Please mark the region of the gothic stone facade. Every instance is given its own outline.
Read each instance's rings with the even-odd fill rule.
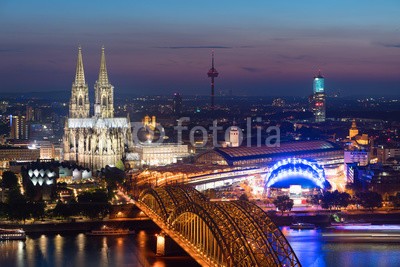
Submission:
[[[113,91],[114,87],[109,83],[106,66],[104,48],[102,48],[101,61],[99,77],[95,85],[95,93],[94,116],[90,117],[90,108],[88,87],[85,81],[81,49],[79,47],[77,66],[75,80],[73,84],[69,108],[69,117],[66,121],[64,131],[63,160],[79,163],[78,164],[96,171],[107,165],[115,165],[117,161],[121,160],[125,157],[125,153],[130,146],[132,138],[129,117],[114,118],[114,114]]]

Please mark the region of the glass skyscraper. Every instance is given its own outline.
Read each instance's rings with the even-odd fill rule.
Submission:
[[[324,93],[324,78],[321,74],[320,71],[318,75],[314,77],[313,88],[313,93]]]
[[[314,114],[315,120],[315,122],[324,122],[326,117],[326,106],[325,108],[326,103],[325,96],[324,81],[324,77],[322,76],[320,72],[314,77],[313,86],[312,109]]]

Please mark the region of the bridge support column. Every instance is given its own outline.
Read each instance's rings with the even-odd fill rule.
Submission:
[[[166,245],[165,247],[166,241],[166,234],[162,232],[161,233],[156,235],[157,239],[156,244],[156,255],[159,256],[165,256],[166,254]]]
[[[171,237],[164,232],[163,231],[159,234],[156,234],[156,256],[164,256],[179,255],[183,255],[184,251]]]

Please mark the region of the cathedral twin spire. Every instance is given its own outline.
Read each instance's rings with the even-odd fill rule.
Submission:
[[[69,118],[85,118],[89,117],[90,111],[90,104],[89,99],[88,86],[85,81],[83,62],[82,55],[81,46],[78,49],[78,55],[76,69],[75,81],[73,82],[70,102],[69,105]]]
[[[84,71],[82,55],[82,50],[80,46],[79,45],[78,51],[78,55],[76,69],[75,84],[85,84],[85,80]]]
[[[69,118],[89,118],[90,108],[88,86],[85,81],[84,69],[82,55],[82,50],[79,45],[75,79],[73,84],[69,108]],[[95,96],[94,113],[96,117],[109,118],[114,117],[113,96],[113,86],[109,83],[106,65],[104,46],[102,48],[99,74],[98,79],[95,84]]]
[[[99,75],[98,79],[95,84],[95,96],[94,113],[96,117],[109,118],[114,117],[113,95],[113,91],[114,87],[109,83],[106,65],[104,46],[102,48]]]
[[[102,46],[101,58],[99,74],[98,81],[102,83],[103,84],[108,84],[108,77],[106,65],[105,54],[104,46]]]

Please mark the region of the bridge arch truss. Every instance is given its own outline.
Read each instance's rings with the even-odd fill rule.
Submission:
[[[242,201],[218,202],[210,202],[201,193],[189,186],[169,186],[143,190],[137,202],[138,206],[164,230],[171,233],[171,237],[179,244],[187,244],[183,248],[200,263],[207,266],[301,266],[293,250],[282,233],[263,210],[253,203]]]

